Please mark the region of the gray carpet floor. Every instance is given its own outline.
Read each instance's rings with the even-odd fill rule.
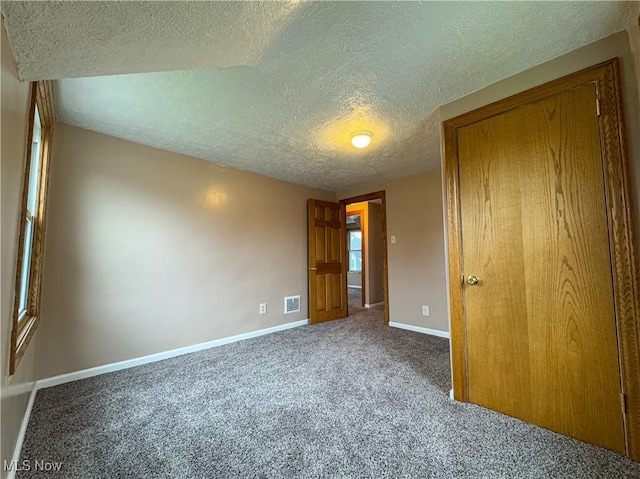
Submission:
[[[17,477],[110,478],[347,478],[640,478],[640,465],[620,456],[485,409],[450,401],[449,350],[447,340],[384,326],[382,309],[360,310],[347,319],[302,327],[39,391],[28,428],[21,460],[63,461],[61,473],[21,472]]]

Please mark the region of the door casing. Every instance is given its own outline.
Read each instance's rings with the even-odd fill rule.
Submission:
[[[636,461],[640,461],[640,322],[640,305],[638,285],[638,258],[634,249],[628,168],[619,71],[619,62],[616,58],[512,96],[444,122],[442,128],[445,190],[446,194],[447,236],[451,325],[452,366],[454,398],[459,401],[468,402],[466,335],[464,308],[462,250],[457,134],[459,128],[539,100],[565,90],[592,83],[596,85],[600,112],[599,125],[607,208],[607,224],[609,232],[609,248],[612,260],[614,298],[624,420],[626,455]]]

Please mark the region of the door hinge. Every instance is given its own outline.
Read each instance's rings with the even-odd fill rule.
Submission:
[[[596,110],[597,116],[600,116],[601,114],[600,106],[600,102],[598,98],[596,98]]]
[[[620,394],[621,400],[622,413],[625,414],[627,413],[627,398],[625,393],[622,393]]]

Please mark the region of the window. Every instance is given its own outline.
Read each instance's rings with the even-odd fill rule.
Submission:
[[[349,231],[348,235],[349,257],[349,271],[362,271],[362,234],[360,230],[356,230],[352,231]]]
[[[38,108],[36,104],[33,124],[31,148],[30,149],[30,164],[27,185],[27,201],[24,213],[24,224],[25,222],[22,266],[20,275],[19,296],[18,319],[20,321],[24,320],[27,314],[28,287],[31,270],[31,261],[33,246],[33,240],[34,224],[37,218],[37,195],[40,176],[42,131]]]
[[[16,285],[11,345],[10,374],[14,373],[39,323],[40,284],[42,269],[42,259],[47,191],[47,178],[49,159],[49,146],[53,122],[50,84],[46,82],[32,83],[31,102],[29,116],[29,127],[27,139],[21,211],[15,287]]]

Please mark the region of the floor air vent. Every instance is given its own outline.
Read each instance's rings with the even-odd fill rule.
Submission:
[[[284,297],[284,314],[288,314],[298,312],[300,311],[300,295],[295,296]]]

